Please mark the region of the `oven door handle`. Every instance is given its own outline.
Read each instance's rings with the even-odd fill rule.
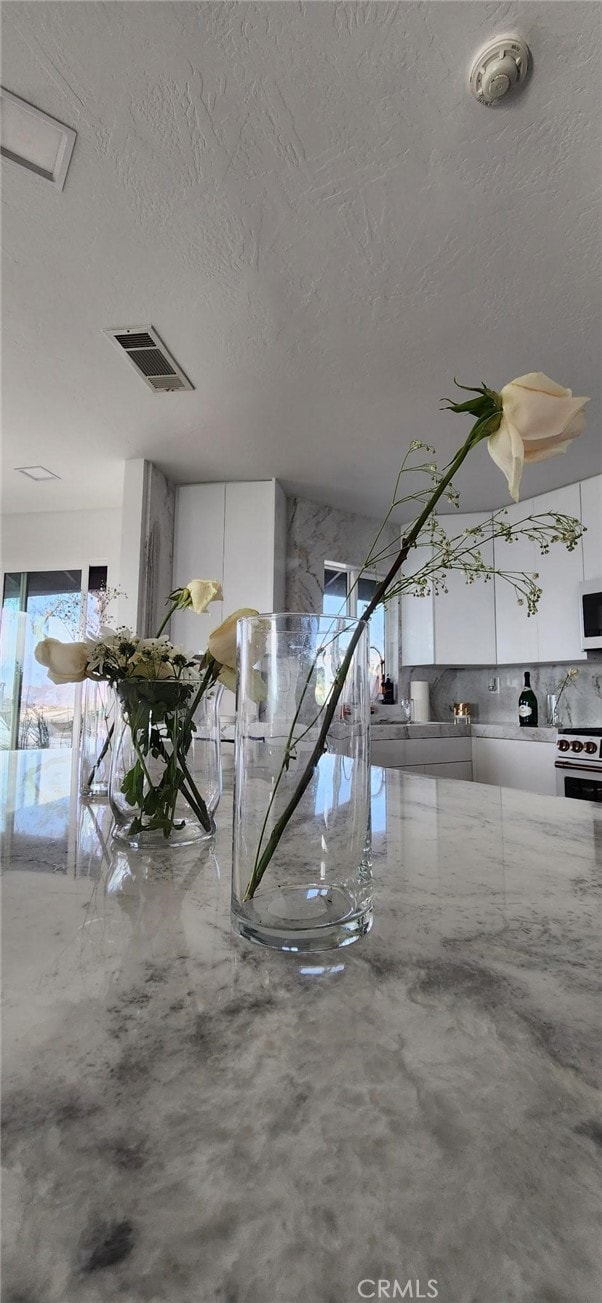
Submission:
[[[557,760],[555,762],[555,768],[573,770],[578,771],[582,774],[595,773],[602,773],[602,766],[598,765],[580,765],[576,762]]]

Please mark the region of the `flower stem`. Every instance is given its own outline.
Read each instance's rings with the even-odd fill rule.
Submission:
[[[159,627],[155,636],[157,638],[159,638],[179,605],[179,601],[175,601],[171,606]]]
[[[114,733],[115,726],[113,723],[108,731],[108,733],[102,748],[94,763],[87,780],[87,785],[91,786],[94,780],[95,775],[107,753]]]
[[[401,548],[385,577],[377,587],[363,617],[352,634],[347,650],[335,678],[318,737],[296,789],[287,805],[275,824],[263,852],[259,844],[252,872],[243,899],[246,902],[252,899],[277,848],[287,826],[312,779],[316,767],[325,750],[327,737],[354,653],[364,629],[377,606],[386,598],[388,590],[441,496],[473,447],[499,427],[499,410],[496,408],[475,422],[464,444],[453,458],[417,520],[403,541]]]

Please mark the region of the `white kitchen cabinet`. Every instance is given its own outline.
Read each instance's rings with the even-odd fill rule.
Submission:
[[[596,580],[602,577],[602,474],[581,482],[581,520],[586,529],[582,542],[583,550],[584,580]]]
[[[449,573],[445,581],[448,592],[438,594],[434,599],[434,620],[435,664],[465,665],[474,664],[488,665],[494,662],[496,653],[495,638],[494,585],[492,579],[486,583],[479,579],[468,585],[461,570]],[[442,522],[449,537],[455,537],[477,525],[488,524],[489,518],[477,513],[446,516]],[[493,542],[478,545],[486,565],[493,564]]]
[[[394,768],[413,773],[427,773],[432,776],[451,778],[470,779],[472,775],[471,748],[471,737],[455,737],[403,739],[398,740],[382,739],[372,736],[372,763],[383,767]]]
[[[553,544],[546,556],[537,555],[538,582],[543,591],[536,618],[539,662],[586,660],[586,652],[582,650],[579,615],[579,587],[583,580],[583,553],[581,539],[570,553],[562,543]],[[581,497],[579,484],[574,484],[534,498],[534,509],[537,515],[555,511],[581,520]]]
[[[497,577],[489,584],[466,585],[461,572],[452,573],[447,580],[448,593],[424,598],[404,596],[401,603],[403,664],[408,665],[531,665],[541,662],[584,660],[581,644],[578,602],[581,581],[602,576],[602,475],[507,507],[507,522],[515,525],[530,516],[555,511],[581,519],[587,530],[583,539],[570,554],[562,544],[554,544],[547,555],[542,556],[536,544],[521,536],[509,545],[502,538],[483,550],[484,559],[507,572],[536,574],[543,593],[536,616],[528,616],[526,602],[520,607],[514,588],[508,581]],[[485,514],[450,515],[442,520],[447,532],[455,536],[463,529],[488,520]],[[409,555],[406,573],[418,569],[432,554],[426,546]]]
[[[264,612],[284,609],[284,586],[286,547],[286,497],[276,480],[242,483],[181,485],[177,489],[173,579],[174,588],[182,586],[195,577],[216,579],[222,584],[224,602],[212,604],[205,615],[197,616],[189,610],[176,612],[172,620],[171,634],[174,641],[192,650],[205,649],[209,632],[238,607],[250,607]]]
[[[433,596],[419,597],[405,594],[401,596],[401,631],[402,663],[407,666],[412,665],[426,665],[435,663],[434,624]],[[425,546],[412,549],[403,567],[403,575],[412,575],[432,558],[432,548]]]
[[[461,666],[473,664],[486,665],[495,663],[495,635],[494,586],[492,581],[467,584],[462,571],[451,571],[444,580],[448,591],[422,598],[408,595],[402,598],[402,656],[404,665],[441,664]],[[482,513],[455,514],[442,517],[441,522],[448,535],[454,538],[470,528],[489,521]],[[406,574],[418,569],[431,557],[431,547],[424,547],[409,555]],[[484,560],[488,565],[493,562],[493,544],[479,545]]]
[[[496,660],[498,664],[530,664],[538,661],[538,641],[536,617],[527,615],[527,605],[518,606],[516,591],[509,582],[496,575],[494,584],[496,631]],[[494,540],[494,558],[496,568],[508,572],[534,573],[538,571],[539,554],[534,544],[521,535],[511,543],[499,538]],[[509,524],[515,525],[534,513],[534,501],[528,499],[507,508],[506,517]]]
[[[432,777],[445,778],[467,781],[472,781],[472,765],[470,761],[463,762],[450,762],[428,765],[422,767],[424,773]]]
[[[521,537],[511,544],[496,538],[494,550],[496,568],[514,572],[537,573],[539,587],[543,590],[537,614],[528,617],[526,604],[519,607],[512,585],[501,578],[495,577],[495,604],[497,663],[531,665],[539,662],[572,661],[586,658],[581,646],[578,601],[580,584],[583,578],[583,553],[580,541],[571,553],[561,543],[553,544],[547,554],[542,555],[535,543]],[[516,523],[528,516],[545,514],[554,511],[581,519],[580,485],[574,484],[520,503],[508,509],[508,522]]]
[[[483,737],[472,737],[472,769],[474,781],[548,795],[556,795],[556,779],[554,765],[556,750],[554,742],[524,741]]]

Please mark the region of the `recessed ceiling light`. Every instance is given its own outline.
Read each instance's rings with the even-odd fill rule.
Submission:
[[[1,87],[0,96],[2,112],[0,151],[3,156],[29,169],[59,188],[63,188],[77,133],[73,130]]]
[[[36,481],[50,480],[62,478],[40,465],[33,466],[14,468],[17,471]]]

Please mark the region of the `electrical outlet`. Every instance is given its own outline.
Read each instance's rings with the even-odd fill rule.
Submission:
[[[500,688],[500,682],[499,677],[493,676],[488,683],[488,692],[490,693],[499,694]]]

